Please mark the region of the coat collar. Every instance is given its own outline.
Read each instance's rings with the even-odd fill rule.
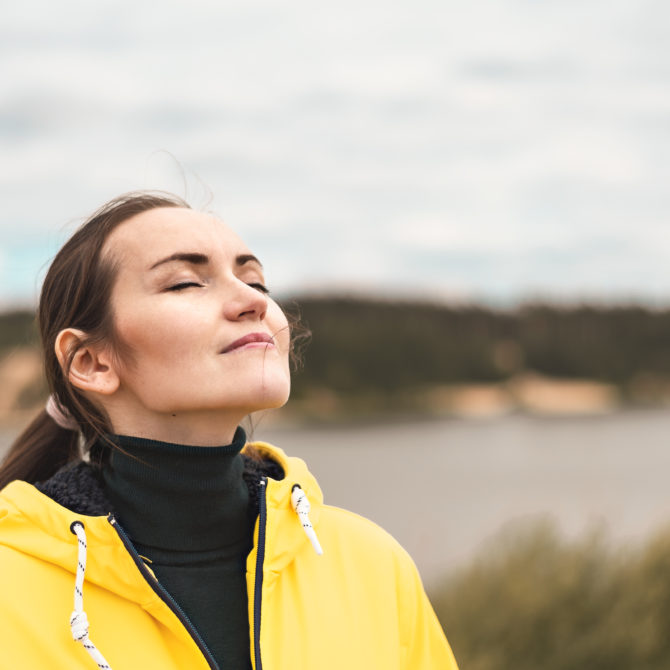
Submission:
[[[70,530],[71,524],[78,519],[84,523],[89,545],[89,564],[86,571],[86,579],[140,604],[154,598],[150,588],[134,577],[136,570],[132,558],[121,542],[108,517],[113,511],[105,496],[96,470],[86,463],[78,463],[60,472],[47,482],[36,486],[20,481],[12,482],[0,492],[0,543],[72,572],[76,569],[77,540]],[[317,482],[302,459],[287,456],[282,450],[264,442],[254,442],[245,447],[253,446],[265,458],[261,461],[253,461],[247,469],[255,477],[267,477],[267,491],[266,558],[263,569],[268,573],[278,573],[301,551],[313,551],[291,503],[291,490],[296,483],[306,492],[312,507],[310,518],[317,532],[320,509],[323,503],[323,497]],[[258,520],[255,535],[257,539]]]

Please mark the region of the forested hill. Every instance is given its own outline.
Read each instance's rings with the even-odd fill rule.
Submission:
[[[303,323],[313,332],[304,354],[304,369],[294,376],[294,396],[298,401],[312,396],[362,398],[401,399],[417,389],[472,383],[502,383],[530,372],[556,378],[593,380],[615,386],[624,400],[657,399],[670,395],[670,310],[660,311],[637,306],[612,307],[583,305],[570,307],[530,304],[506,312],[480,306],[460,306],[333,297],[321,298],[310,297],[282,303],[289,312],[300,311]],[[34,347],[37,343],[33,314],[26,312],[0,314],[0,357],[7,358],[8,352]],[[35,397],[35,388],[27,397]]]
[[[426,384],[500,381],[523,370],[530,370],[553,377],[594,379],[624,387],[642,378],[670,378],[670,311],[653,311],[639,306],[619,307],[527,305],[508,312],[475,306],[453,306],[331,298],[298,300],[304,321],[313,331],[313,340],[307,349],[305,370],[297,383],[307,387],[318,384],[341,391],[364,389],[393,389]]]

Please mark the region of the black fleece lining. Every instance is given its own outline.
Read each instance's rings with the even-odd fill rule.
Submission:
[[[76,461],[65,466],[49,479],[35,484],[36,488],[60,505],[78,514],[90,516],[107,516],[115,510],[106,496],[99,469],[83,461]],[[283,479],[284,472],[280,464],[270,459],[260,461],[242,455],[244,462],[243,478],[249,490],[249,504],[254,516],[259,512],[259,484],[261,477],[266,476],[279,480]]]

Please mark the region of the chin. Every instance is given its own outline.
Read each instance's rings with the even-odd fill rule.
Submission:
[[[263,406],[262,409],[276,409],[284,406],[287,402],[290,395],[290,384],[285,384],[278,388],[272,388],[264,387],[263,391],[262,402]]]
[[[290,394],[290,380],[283,376],[278,376],[274,378],[266,378],[254,388],[248,388],[244,404],[249,408],[249,412],[280,408],[288,401]]]

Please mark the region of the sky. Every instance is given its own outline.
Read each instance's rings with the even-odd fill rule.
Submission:
[[[103,202],[125,191],[147,188],[167,189],[217,213],[238,232],[266,266],[270,288],[280,296],[333,292],[509,304],[528,299],[670,302],[670,5],[659,0],[475,0],[466,3],[449,0],[343,0],[330,4],[293,0],[89,1],[4,0],[0,25],[0,307],[34,304],[46,265],[70,232]]]

